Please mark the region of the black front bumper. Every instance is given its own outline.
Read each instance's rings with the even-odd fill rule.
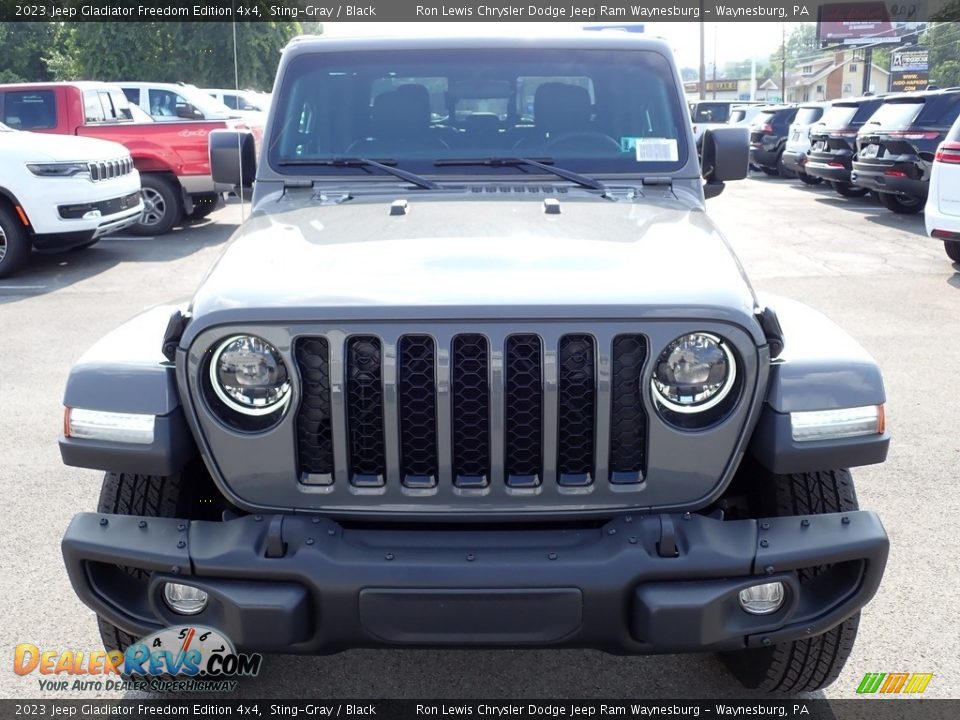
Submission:
[[[876,192],[902,194],[926,199],[929,192],[929,172],[915,162],[865,161],[858,160],[853,163],[851,179],[856,185]]]
[[[878,588],[888,554],[888,540],[876,514],[861,512],[725,522],[698,515],[652,515],[617,518],[600,527],[572,529],[377,529],[344,527],[324,518],[299,515],[252,516],[221,522],[81,513],[74,517],[61,544],[71,582],[82,601],[110,622],[138,636],[188,621],[222,630],[242,651],[324,653],[355,647],[394,646],[547,646],[592,647],[623,654],[731,649],[809,637],[834,627],[869,602]],[[769,616],[751,616],[738,607],[738,591],[755,583],[783,581],[787,592],[783,607]],[[205,611],[188,617],[173,614],[161,597],[166,581],[185,582],[206,590],[211,599]],[[798,569],[831,566],[801,586]],[[151,580],[139,580],[117,565],[151,570]]]

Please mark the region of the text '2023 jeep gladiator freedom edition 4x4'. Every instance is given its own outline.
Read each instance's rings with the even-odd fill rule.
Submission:
[[[889,545],[877,515],[859,509],[848,467],[885,460],[884,391],[878,367],[864,350],[826,318],[794,302],[755,294],[730,248],[704,213],[704,200],[747,172],[748,142],[742,127],[707,132],[701,174],[677,69],[665,42],[593,32],[554,39],[297,39],[284,51],[259,165],[249,134],[223,130],[210,140],[215,179],[254,184],[252,213],[187,306],[154,308],[102,340],[77,363],[68,379],[62,455],[68,465],[107,470],[97,513],[78,513],[61,543],[76,593],[97,613],[105,645],[122,650],[139,637],[187,620],[217,629],[244,651],[316,654],[358,647],[591,647],[627,654],[718,651],[744,685],[791,691],[816,689],[835,679],[852,648],[861,608],[876,594]]]

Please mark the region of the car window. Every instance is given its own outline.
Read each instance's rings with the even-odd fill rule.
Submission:
[[[54,92],[50,90],[32,90],[28,91],[7,91],[4,98],[2,122],[14,129],[22,130],[51,129],[55,128],[57,124],[56,106]]]
[[[817,106],[813,107],[802,107],[798,109],[797,114],[794,120],[794,123],[800,125],[810,125],[820,120],[824,113],[824,108]]]
[[[238,105],[238,99],[236,95],[228,94],[223,94],[221,100],[228,108],[233,109],[237,109]]]
[[[873,127],[892,128],[909,126],[918,115],[924,104],[924,100],[920,98],[907,101],[888,101],[883,103],[869,119],[866,126]]]
[[[92,90],[83,92],[84,111],[85,123],[92,124],[105,122],[106,116],[101,101],[99,92]]]
[[[165,89],[155,89],[151,88],[148,93],[150,108],[150,114],[155,117],[179,117],[178,112],[183,111],[190,104],[180,93]]]
[[[776,111],[760,111],[752,122],[752,127],[759,127],[772,124],[776,115]]]
[[[105,91],[101,91],[101,101],[108,118],[117,121],[132,120],[133,116],[130,104],[123,92],[116,90],[109,90]]]
[[[916,120],[918,125],[931,126],[950,126],[960,113],[960,93],[955,94],[946,94],[932,98],[925,103],[923,108]]]
[[[140,97],[140,90],[136,88],[124,88],[121,90],[130,103],[137,105],[139,105]]]
[[[852,121],[858,110],[858,105],[835,105],[826,110],[820,121],[822,125],[829,129],[845,127]]]
[[[954,123],[946,138],[947,141],[956,142],[960,142],[960,116]]]
[[[303,54],[293,60],[284,75],[282,88],[275,98],[278,113],[269,147],[270,161],[283,172],[302,173],[310,158],[321,160],[342,157],[389,159],[420,172],[464,172],[464,167],[434,166],[436,160],[496,156],[548,158],[571,169],[618,172],[663,171],[686,163],[688,122],[668,59],[649,50],[449,50]],[[309,173],[368,174],[364,171],[317,165]],[[520,173],[516,168],[469,167],[468,173]]]
[[[731,124],[739,123],[746,117],[747,111],[742,109],[732,110],[728,122]]]
[[[858,107],[854,116],[851,121],[851,124],[862,124],[869,120],[880,106],[882,104],[882,100],[877,99],[863,102]]]
[[[696,123],[726,123],[729,117],[730,111],[730,105],[726,103],[709,103],[701,102],[696,105],[692,117],[692,121]]]

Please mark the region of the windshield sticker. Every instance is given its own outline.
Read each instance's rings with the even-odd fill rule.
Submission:
[[[637,162],[663,161],[674,162],[678,161],[679,157],[677,140],[672,138],[647,138],[621,138],[621,147],[624,152],[634,151]]]

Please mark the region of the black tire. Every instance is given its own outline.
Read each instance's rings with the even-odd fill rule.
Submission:
[[[889,193],[880,193],[880,201],[883,206],[892,211],[899,214],[917,214],[923,210],[925,203],[925,199],[916,196],[900,195]]]
[[[823,178],[812,176],[806,173],[801,172],[798,175],[799,178],[804,184],[812,186],[821,184],[823,182]]]
[[[189,474],[185,473],[168,476],[157,476],[121,473],[107,473],[103,481],[97,509],[99,513],[161,517],[198,518],[199,500],[209,487],[209,476],[199,472]],[[99,632],[106,650],[125,650],[138,639],[98,615]],[[123,567],[126,572],[136,578],[145,582],[149,579],[151,573],[142,569]],[[214,503],[210,503],[211,509],[201,514],[204,516],[213,515]]]
[[[27,234],[19,220],[8,207],[0,204],[0,278],[10,277],[20,270],[30,255],[31,246]]]
[[[779,176],[785,179],[796,179],[798,175],[796,172],[786,166],[783,161],[783,151],[778,155],[777,164],[777,171]]]
[[[221,206],[222,202],[221,195],[214,193],[194,195],[191,197],[194,207],[193,211],[186,217],[192,221],[196,221],[207,217]]]
[[[139,222],[131,227],[130,231],[134,234],[142,236],[153,236],[165,234],[183,220],[183,206],[179,188],[173,181],[163,175],[152,173],[147,173],[141,176],[142,192],[145,206]]]
[[[852,650],[857,632],[860,616],[859,612],[830,630],[812,638],[783,643],[766,648],[746,649],[720,654],[721,660],[745,688],[785,693],[810,692],[830,685],[838,677]],[[762,517],[829,513],[857,510],[858,504],[853,481],[849,470],[839,469],[786,475],[766,475],[757,486],[758,502],[755,511]],[[799,579],[802,583],[821,572],[821,567],[799,572]]]
[[[947,255],[953,262],[960,263],[960,241],[952,240],[944,240],[944,248]]]
[[[774,177],[779,175],[779,171],[777,169],[764,166],[760,166],[760,170],[766,175]]]
[[[831,185],[836,192],[842,196],[850,198],[858,197],[862,197],[870,193],[869,189],[862,188],[846,182],[832,181]]]

